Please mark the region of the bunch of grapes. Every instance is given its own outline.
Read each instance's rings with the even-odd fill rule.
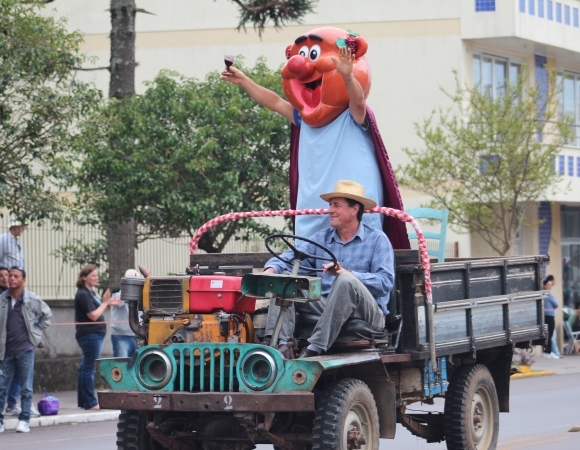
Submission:
[[[351,34],[346,37],[345,41],[348,47],[353,55],[356,53],[356,37],[353,35]]]

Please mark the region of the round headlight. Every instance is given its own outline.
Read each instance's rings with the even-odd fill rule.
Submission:
[[[275,380],[277,375],[277,369],[275,361],[271,354],[262,350],[255,350],[246,354],[243,358],[240,364],[240,374],[243,381],[250,389],[258,391],[264,390],[271,386]]]
[[[139,380],[146,388],[154,390],[160,389],[167,385],[171,379],[173,371],[173,367],[169,358],[164,352],[157,350],[150,350],[143,353],[139,358],[137,365],[137,375]]]

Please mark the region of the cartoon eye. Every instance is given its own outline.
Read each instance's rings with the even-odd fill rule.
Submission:
[[[314,61],[318,59],[320,55],[321,51],[321,49],[319,45],[314,45],[310,50],[309,56],[310,60]]]
[[[308,56],[310,49],[309,50],[308,46],[304,46],[300,48],[299,55],[306,57],[308,57]]]

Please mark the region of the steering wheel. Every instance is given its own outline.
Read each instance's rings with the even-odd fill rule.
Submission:
[[[265,240],[265,245],[267,250],[275,257],[283,262],[291,265],[294,261],[298,259],[301,261],[310,258],[317,260],[329,261],[334,263],[333,269],[337,267],[338,263],[336,256],[327,248],[319,243],[309,239],[294,235],[286,234],[275,234],[268,236]],[[290,260],[286,260],[282,258],[271,249],[269,245],[269,242],[275,239],[281,239],[294,253],[294,257]],[[291,238],[295,240],[301,240],[309,243],[319,248],[329,255],[329,257],[314,255],[303,252],[297,248],[286,239]],[[321,272],[324,270],[305,266],[299,266],[303,269],[317,272]]]

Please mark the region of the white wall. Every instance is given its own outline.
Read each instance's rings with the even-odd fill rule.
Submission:
[[[580,64],[580,29],[519,13],[519,0],[496,0],[496,13],[476,13],[473,0],[357,0],[320,0],[315,12],[304,19],[304,25],[287,26],[277,31],[269,26],[261,38],[251,28],[246,32],[237,33],[238,9],[232,2],[227,0],[137,0],[138,7],[155,14],[137,14],[136,88],[138,93],[145,91],[143,82],[153,79],[161,69],[171,69],[189,77],[204,78],[210,71],[221,70],[224,54],[244,55],[247,64],[252,65],[259,56],[266,56],[269,67],[277,68],[285,62],[284,49],[299,35],[319,25],[332,25],[359,32],[369,40],[368,57],[373,75],[373,84],[368,101],[375,112],[382,135],[394,167],[408,162],[402,148],[422,148],[422,142],[416,137],[414,125],[429,116],[433,109],[452,105],[440,88],[453,92],[455,88],[453,70],[457,70],[460,82],[471,83],[471,49],[477,48],[498,54],[520,56],[532,67],[534,52],[543,52],[554,58],[576,59],[576,64]],[[108,11],[109,0],[57,0],[48,6],[53,15],[67,17],[70,29],[80,29],[86,36],[81,49],[95,58],[94,67],[108,66],[110,19]],[[106,93],[108,89],[109,73],[103,70],[94,72],[81,72],[78,77],[93,82]],[[456,234],[450,230],[449,241],[460,241],[460,256],[469,256],[471,241],[468,236]],[[420,194],[403,190],[403,199],[407,208],[419,206],[428,200]],[[580,6],[579,1],[563,0],[567,4]],[[569,191],[565,198],[573,202]],[[580,181],[573,180],[574,190]]]

